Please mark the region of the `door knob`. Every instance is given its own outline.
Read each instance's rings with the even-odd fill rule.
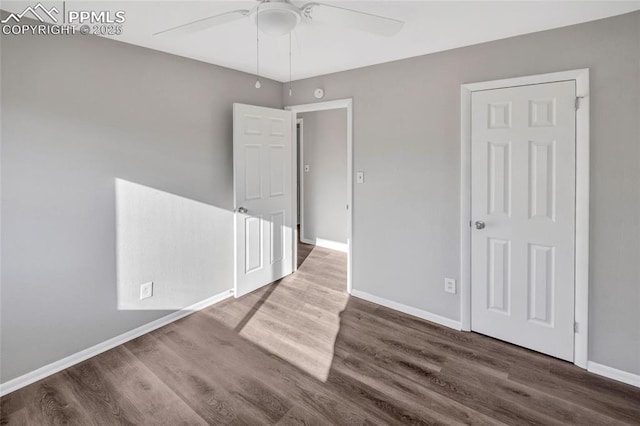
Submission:
[[[485,223],[481,221],[476,221],[475,224],[476,229],[480,230],[485,228]]]
[[[242,214],[246,214],[248,212],[247,208],[243,207],[239,207],[236,211]]]

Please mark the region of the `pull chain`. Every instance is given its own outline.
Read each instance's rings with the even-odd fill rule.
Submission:
[[[256,10],[256,81],[255,86],[256,90],[261,88],[260,78],[259,49],[259,5]]]
[[[291,98],[292,94],[292,44],[292,34],[290,31],[289,36],[289,95]]]

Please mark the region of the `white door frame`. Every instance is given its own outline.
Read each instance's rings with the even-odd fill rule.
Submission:
[[[589,275],[589,160],[590,151],[589,122],[589,69],[576,69],[567,71],[461,85],[461,177],[460,222],[461,244],[460,282],[461,322],[463,331],[471,331],[471,181],[471,93],[477,91],[563,81],[575,81],[577,101],[579,106],[576,112],[576,194],[575,243],[575,304],[574,365],[587,369],[588,351],[588,297]]]
[[[347,290],[350,295],[352,291],[352,253],[353,203],[353,99],[344,99],[306,104],[289,106],[284,108],[296,114],[296,119],[292,120],[294,136],[296,135],[295,128],[297,121],[297,114],[300,113],[340,109],[345,108],[347,113]],[[294,201],[294,208],[297,208],[297,201]],[[297,140],[294,144],[294,150],[297,145]],[[296,241],[294,241],[294,246],[296,245]]]
[[[299,199],[296,205],[297,208],[299,204],[299,212],[295,212],[299,215],[300,235],[300,241],[303,241],[304,231],[304,207],[302,201],[304,199],[303,192],[303,180],[304,178],[303,161],[300,161],[297,165],[297,172],[299,177]],[[296,132],[295,136],[296,138],[296,147],[299,151],[296,156],[296,161],[298,159],[303,160],[303,130],[304,126],[303,119],[296,116],[294,118],[300,130]],[[298,140],[298,135],[301,138]],[[298,195],[297,191],[295,195]],[[298,179],[296,179],[297,183]]]

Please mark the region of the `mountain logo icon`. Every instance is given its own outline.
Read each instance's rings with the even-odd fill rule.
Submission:
[[[6,18],[0,21],[3,24],[8,24],[12,19],[15,23],[19,23],[22,18],[30,14],[31,16],[26,17],[33,17],[37,18],[41,22],[47,22],[44,17],[48,17],[53,23],[59,22],[55,15],[59,13],[59,10],[55,7],[48,9],[39,2],[36,6],[29,6],[20,13],[13,13],[9,14]]]

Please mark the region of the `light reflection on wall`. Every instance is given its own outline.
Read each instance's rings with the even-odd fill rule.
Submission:
[[[233,212],[121,179],[116,179],[117,277],[118,310],[178,310],[233,288]],[[333,362],[335,341],[340,329],[340,314],[345,308],[349,298],[346,292],[346,254],[322,249],[314,249],[300,266],[297,272],[238,299],[230,299],[200,312],[223,323],[241,336],[322,381],[327,380]],[[140,300],[140,285],[153,281],[153,297]]]
[[[121,179],[116,179],[116,226],[117,290],[118,310],[177,310],[233,288],[233,215],[230,211]],[[140,284],[153,281],[153,296],[140,301]]]

